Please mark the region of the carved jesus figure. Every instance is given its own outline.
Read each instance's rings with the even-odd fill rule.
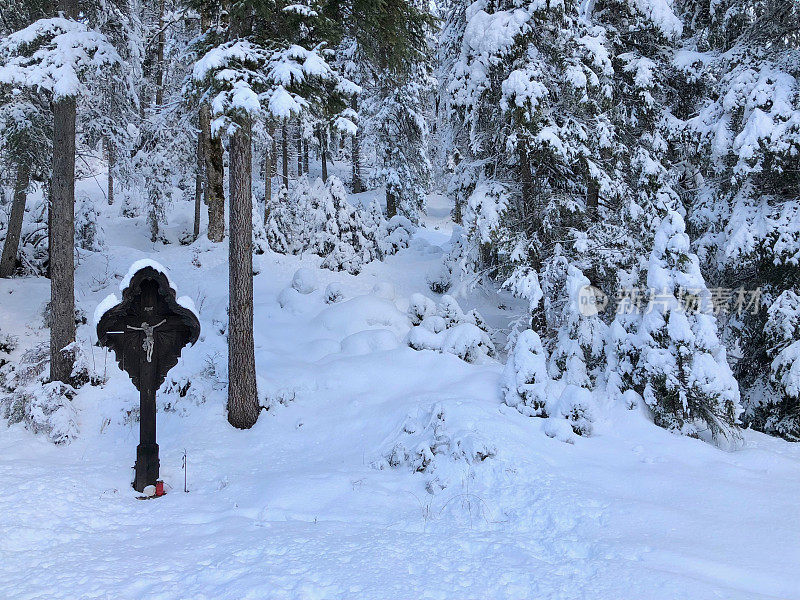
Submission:
[[[157,324],[150,326],[147,322],[143,322],[140,327],[136,327],[129,325],[126,327],[131,330],[140,331],[144,331],[144,339],[142,345],[142,347],[146,354],[146,359],[148,363],[152,362],[152,356],[155,344],[154,331],[156,328],[166,323],[166,319],[164,319]]]

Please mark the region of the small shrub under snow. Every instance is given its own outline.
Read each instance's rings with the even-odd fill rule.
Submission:
[[[427,484],[428,491],[432,493],[445,488],[449,483],[447,473],[452,463],[467,465],[479,463],[496,455],[497,451],[495,447],[475,432],[454,427],[448,422],[448,413],[442,405],[437,403],[429,409],[413,415],[407,415],[400,429],[389,443],[379,459],[373,462],[372,466],[378,469],[405,469],[415,472],[428,474],[432,477]]]
[[[436,314],[436,303],[432,300],[422,294],[416,293],[411,295],[408,311],[409,316],[413,325],[420,325],[425,318]]]
[[[418,323],[409,332],[406,343],[415,350],[429,350],[453,354],[468,362],[478,362],[488,357],[493,357],[496,353],[494,345],[489,335],[483,318],[475,311],[464,313],[454,298],[444,295],[435,310],[435,314],[431,314],[433,302],[423,296],[416,294],[412,297],[408,312],[412,323]]]
[[[78,435],[77,412],[72,404],[76,389],[70,385],[59,382],[46,383],[49,364],[49,344],[43,343],[25,352],[17,364],[8,363],[0,369],[0,416],[12,424],[21,423],[33,433],[46,435],[50,441],[57,444],[68,443]],[[78,353],[76,363],[79,373],[81,370],[82,356]]]
[[[331,304],[339,302],[344,298],[343,290],[341,284],[337,282],[332,282],[326,287],[325,294],[325,300],[326,304]]]
[[[443,294],[447,292],[451,285],[451,281],[452,273],[445,264],[438,264],[429,270],[426,274],[426,282],[433,293],[439,294]]]
[[[573,435],[587,436],[592,434],[592,424],[596,418],[596,407],[590,389],[569,383],[567,375],[562,374],[561,380],[555,381],[551,378],[547,368],[548,358],[538,334],[531,330],[525,330],[519,334],[504,371],[503,388],[504,402],[527,416],[545,418],[544,431],[546,435],[573,444]]]

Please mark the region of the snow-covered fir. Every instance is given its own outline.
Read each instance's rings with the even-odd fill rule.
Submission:
[[[0,598],[557,599],[798,599],[800,455],[800,6],[789,0],[321,0],[223,3],[201,0],[7,0],[0,11],[0,386]],[[163,497],[154,480],[139,486],[154,409]],[[167,370],[153,403],[144,378]],[[151,290],[155,303],[114,323],[122,307],[142,306]],[[178,346],[195,318],[201,326],[197,341]]]

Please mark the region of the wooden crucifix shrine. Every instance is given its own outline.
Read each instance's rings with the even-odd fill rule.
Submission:
[[[196,342],[200,331],[199,321],[193,311],[180,305],[176,299],[176,293],[164,273],[152,266],[145,266],[133,274],[128,285],[122,292],[123,301],[104,312],[97,323],[98,345],[112,349],[121,368],[128,373],[134,385],[140,392],[140,442],[138,446],[133,487],[141,493],[147,485],[156,485],[159,475],[158,446],[156,442],[156,392],[163,382],[169,370],[176,365],[183,347]]]

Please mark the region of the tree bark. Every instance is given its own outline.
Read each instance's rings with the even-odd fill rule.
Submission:
[[[304,173],[309,174],[309,140],[304,140],[303,145],[303,169]]]
[[[599,191],[600,187],[598,182],[594,179],[590,179],[587,188],[587,210],[590,220],[594,223],[597,219],[599,200]]]
[[[352,177],[351,175],[352,183],[353,193],[359,193],[363,191],[363,187],[361,178],[360,161],[360,127],[356,134],[352,136],[352,155],[351,159],[352,165]],[[357,111],[357,100],[353,99],[352,105],[353,109]]]
[[[270,127],[271,145],[271,153],[272,159],[270,177],[274,177],[278,175],[277,164],[278,158],[277,143],[277,139],[275,128],[273,123]]]
[[[397,212],[397,200],[395,195],[394,195],[387,186],[386,193],[387,219],[391,219],[392,217],[396,216]]]
[[[0,262],[0,278],[9,277],[13,274],[16,264],[18,250],[25,209],[27,193],[30,177],[28,164],[22,161],[17,166],[16,178],[11,212]]]
[[[320,152],[322,175],[322,179],[326,182],[328,177],[327,164],[327,145],[325,141],[325,136],[324,132],[321,128],[319,132]]]
[[[532,216],[534,211],[533,202],[533,180],[528,153],[523,147],[519,148],[520,177],[522,186],[522,199],[523,209],[525,212],[525,216]]]
[[[264,222],[266,223],[268,219],[272,192],[271,188],[272,182],[272,176],[274,167],[273,163],[275,159],[274,154],[275,143],[274,140],[274,126],[271,122],[268,126],[268,134],[270,138],[265,149],[264,170],[265,193]]]
[[[222,242],[225,236],[225,228],[224,207],[225,203],[224,188],[224,174],[222,141],[220,137],[212,137],[210,127],[210,107],[205,103],[200,109],[201,129],[203,133],[208,213],[209,218],[208,229],[208,238],[213,242]]]
[[[51,212],[50,253],[51,294],[50,379],[69,383],[73,367],[74,355],[62,350],[75,341],[74,264],[74,207],[76,99],[70,96],[53,103],[54,129],[53,134],[52,199]],[[77,11],[74,0],[61,0],[61,6],[72,5],[73,11],[63,10],[69,16],[73,16]]]
[[[159,30],[157,48],[157,55],[155,79],[156,87],[156,91],[155,102],[157,108],[163,105],[164,83],[164,58],[165,38],[166,30],[164,22],[165,0],[159,0],[159,19],[158,24]]]
[[[107,197],[108,205],[110,206],[114,204],[114,176],[113,172],[116,165],[116,151],[113,142],[110,138],[105,137],[108,166],[107,187]]]
[[[303,139],[302,134],[302,125],[298,122],[297,131],[297,138],[296,142],[297,156],[297,178],[301,177],[303,173],[302,156]]]
[[[252,427],[258,419],[260,408],[257,394],[254,351],[253,324],[252,213],[252,196],[251,192],[252,170],[251,124],[248,118],[238,126],[230,141],[230,230],[229,263],[229,316],[228,339],[229,358],[228,371],[228,422],[235,427],[244,429]]]
[[[193,225],[193,237],[195,240],[199,237],[200,227],[201,207],[204,191],[204,182],[205,162],[204,153],[203,132],[201,128],[198,133],[196,148],[196,167],[195,190],[194,222]]]
[[[282,126],[282,138],[281,142],[282,146],[282,185],[288,190],[289,184],[288,151],[288,127],[285,119]]]

